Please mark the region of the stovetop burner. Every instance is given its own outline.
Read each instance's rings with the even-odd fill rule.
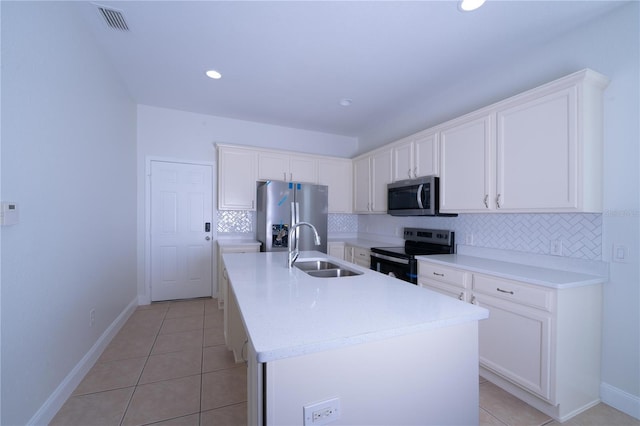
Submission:
[[[416,256],[421,255],[444,254],[450,254],[455,252],[454,232],[445,230],[414,228],[405,228],[404,233],[405,245],[401,247],[376,247],[371,249],[371,252],[399,258],[412,259]]]

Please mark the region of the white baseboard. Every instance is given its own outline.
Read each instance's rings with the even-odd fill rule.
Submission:
[[[640,397],[628,393],[620,389],[614,387],[606,383],[601,383],[600,392],[601,400],[608,405],[633,417],[640,420]]]
[[[122,327],[138,305],[137,296],[120,314],[104,332],[86,354],[63,380],[29,421],[26,425],[48,425],[53,418],[95,363],[106,347],[111,341]]]

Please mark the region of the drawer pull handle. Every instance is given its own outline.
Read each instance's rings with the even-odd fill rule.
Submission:
[[[459,300],[463,301],[464,299],[464,292],[461,292],[458,298]]]
[[[433,272],[433,275],[442,277],[446,276],[444,274],[440,273]]]
[[[498,288],[497,287],[497,291],[504,293],[510,294],[513,295],[514,293],[513,291],[509,291]]]

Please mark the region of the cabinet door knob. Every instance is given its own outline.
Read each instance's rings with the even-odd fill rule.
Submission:
[[[458,299],[462,301],[464,298],[464,292],[461,292],[458,298]]]
[[[496,198],[496,202],[497,208],[501,208],[500,201],[501,194],[498,194]]]
[[[488,194],[485,194],[484,201],[483,199],[485,207],[487,208],[489,207],[488,204]]]
[[[476,305],[477,305],[476,298],[475,296],[472,296],[470,303]]]

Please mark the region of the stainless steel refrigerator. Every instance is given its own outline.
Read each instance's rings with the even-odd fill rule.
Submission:
[[[262,243],[260,251],[287,251],[289,247],[289,234],[292,223],[292,208],[291,203],[297,203],[299,221],[311,223],[316,229],[321,239],[321,245],[317,246],[314,243],[314,235],[312,229],[306,226],[296,228],[297,246],[299,250],[315,250],[327,253],[327,247],[328,187],[323,185],[274,181],[257,182],[257,239]]]

